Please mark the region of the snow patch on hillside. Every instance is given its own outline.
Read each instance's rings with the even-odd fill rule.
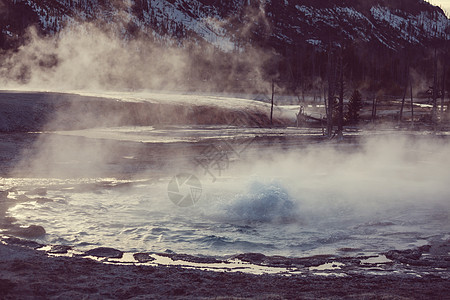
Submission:
[[[251,5],[251,1],[231,1],[227,4],[218,4],[197,0],[189,1],[175,0],[171,1],[153,0],[142,1],[121,0],[112,2],[95,0],[63,0],[47,1],[25,0],[24,2],[36,12],[42,27],[53,33],[58,32],[66,25],[100,20],[122,32],[126,38],[132,35],[129,28],[138,28],[138,31],[145,33],[164,43],[170,44],[183,43],[184,39],[203,40],[225,51],[232,51],[236,49],[233,34],[227,30],[227,15],[246,13],[247,6]],[[286,43],[293,44],[298,40],[322,39],[323,45],[326,32],[341,34],[346,39],[368,42],[376,41],[392,49],[402,48],[405,42],[411,44],[424,44],[434,38],[450,40],[450,20],[440,10],[423,11],[416,15],[400,10],[393,11],[386,7],[379,5],[372,7],[369,13],[361,12],[352,7],[334,5],[325,8],[296,4],[284,1],[286,17],[274,19],[275,11],[264,10],[265,16],[272,21],[272,36]]]
[[[449,39],[450,35],[445,32],[450,26],[450,20],[445,17],[445,15],[427,12],[421,12],[418,16],[411,15],[403,16],[392,12],[386,7],[377,6],[371,8],[371,14],[376,21],[387,25],[396,30],[401,38],[412,43],[416,44],[420,43],[419,39],[420,35],[430,37],[437,37]]]

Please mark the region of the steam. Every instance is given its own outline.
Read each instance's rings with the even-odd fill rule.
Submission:
[[[225,52],[201,41],[179,43],[168,40],[161,42],[151,34],[134,37],[124,36],[114,28],[90,23],[76,24],[67,27],[54,36],[42,36],[33,28],[29,29],[25,44],[16,51],[7,54],[0,66],[0,84],[9,88],[23,88],[35,90],[69,91],[76,90],[186,90],[217,91],[240,89],[249,92],[269,90],[271,78],[265,78],[263,70],[274,56],[272,52],[250,47],[246,42],[251,40],[254,26],[269,33],[272,28],[265,17],[264,6],[260,3],[257,7],[251,8],[245,13],[244,26],[235,28],[237,34],[236,51]],[[231,211],[223,206],[232,207],[264,210],[262,201],[269,201],[272,207],[282,207],[276,211],[291,216],[292,210],[301,215],[322,216],[332,215],[338,211],[367,215],[409,205],[442,205],[448,214],[450,194],[448,186],[450,179],[450,145],[436,139],[395,137],[391,138],[370,138],[358,145],[347,144],[336,148],[328,145],[278,153],[257,154],[255,159],[237,164],[230,174],[245,177],[244,184],[233,181],[227,192],[228,197],[215,197],[213,191],[207,203],[214,200],[219,211]],[[112,163],[133,152],[103,140],[99,141],[82,138],[70,138],[51,134],[40,137],[32,149],[23,151],[23,159],[16,169],[43,176],[100,176],[106,172],[114,173],[115,169]],[[204,20],[225,27],[243,21],[236,17],[221,23],[216,20]],[[273,205],[273,196],[265,197],[263,193],[281,194],[282,206]],[[236,87],[243,76],[253,82],[251,87]],[[422,90],[425,83],[420,82],[419,75],[413,71],[414,83]],[[88,113],[81,122],[88,122],[98,116]],[[244,202],[253,201],[250,197],[258,197],[254,205],[246,206]],[[210,184],[211,189],[226,189],[218,184]],[[261,183],[269,187],[252,190],[254,186],[261,187]],[[279,219],[276,215],[271,214],[268,220]],[[241,214],[257,218],[255,214]],[[176,170],[163,170],[168,173]]]
[[[3,77],[8,78],[6,84],[16,81],[26,84],[27,88],[66,90],[123,88],[143,87],[153,88],[158,86],[175,87],[183,77],[186,69],[186,56],[172,48],[160,49],[140,40],[121,41],[115,33],[101,30],[92,24],[85,24],[70,28],[66,28],[55,37],[40,37],[34,29],[30,29],[28,33],[28,43],[20,48],[17,53],[11,54],[6,61],[6,66],[2,69]]]
[[[407,214],[413,209],[438,211],[447,225],[450,217],[450,191],[448,187],[450,180],[450,144],[446,141],[437,138],[425,137],[408,137],[400,136],[367,137],[359,144],[332,145],[328,144],[315,145],[301,150],[291,150],[281,153],[266,153],[250,164],[236,165],[236,173],[242,176],[239,184],[235,182],[225,189],[230,193],[228,197],[218,196],[206,204],[210,206],[216,202],[220,203],[218,210],[225,209],[229,218],[246,222],[249,216],[260,221],[298,221],[324,220],[331,218],[355,219],[388,218],[396,214]],[[254,185],[265,186],[254,193]],[[255,206],[261,213],[257,219],[254,210]]]
[[[34,27],[28,30],[25,43],[17,50],[6,54],[0,67],[1,83],[5,87],[18,89],[71,91],[76,90],[133,90],[137,89],[158,90],[186,90],[219,91],[233,89],[242,77],[252,80],[252,86],[246,88],[250,92],[263,89],[268,90],[270,85],[263,76],[262,70],[272,54],[248,46],[245,51],[225,52],[206,42],[198,41],[184,41],[182,45],[167,38],[161,41],[151,34],[139,34],[135,37],[125,36],[113,26],[102,26],[90,23],[68,25],[54,36],[41,36]]]

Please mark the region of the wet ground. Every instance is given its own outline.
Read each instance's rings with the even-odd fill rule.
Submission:
[[[235,258],[245,267],[248,260],[258,265],[272,265],[304,270],[295,274],[285,275],[255,275],[244,272],[225,270],[212,271],[188,267],[191,263],[180,261],[181,257],[171,257],[179,263],[171,266],[141,264],[136,262],[125,264],[99,262],[89,259],[74,257],[50,257],[44,252],[30,249],[25,246],[7,245],[0,245],[0,296],[4,299],[34,299],[38,298],[55,299],[80,298],[97,299],[157,299],[164,298],[187,299],[326,299],[447,299],[450,292],[449,276],[441,277],[442,273],[448,273],[449,258],[440,258],[412,259],[407,257],[410,253],[402,252],[395,260],[373,258],[342,258],[316,257],[296,259],[286,259],[281,257],[269,258],[256,254],[246,254]],[[214,267],[214,262],[209,261],[205,263]],[[447,252],[450,245],[446,242]],[[194,259],[184,258],[190,261]]]

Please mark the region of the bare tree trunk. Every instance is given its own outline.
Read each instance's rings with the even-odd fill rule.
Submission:
[[[378,97],[374,96],[372,104],[372,123],[374,123],[376,118],[376,110],[377,102],[377,98]]]
[[[410,95],[411,99],[410,103],[411,107],[410,106],[411,110],[411,129],[415,128],[414,127],[414,110],[413,95],[412,80],[410,80]]]
[[[272,90],[271,103],[270,120],[271,125],[273,125],[273,114],[274,98],[274,80],[272,80]]]
[[[324,116],[320,115],[321,123],[322,131],[322,135],[325,136],[325,128],[324,124],[323,117]]]
[[[328,89],[327,110],[327,135],[330,139],[332,137],[333,125],[333,119],[334,99],[334,95],[335,91],[334,90],[335,82],[334,69],[334,65],[332,62],[332,50],[330,45],[328,56],[327,72],[328,78]]]
[[[341,53],[339,60],[339,104],[338,111],[339,109],[338,124],[338,138],[342,138],[343,136],[343,120],[344,96],[344,75],[343,77],[344,69],[342,55]]]
[[[302,82],[302,101],[305,102],[305,87],[306,89],[304,81],[304,79]]]
[[[438,92],[437,73],[437,51],[435,47],[434,60],[434,70],[433,81],[432,100],[432,106],[433,104],[432,111],[432,121],[434,128],[434,130],[436,130],[437,120],[437,104]]]
[[[403,113],[405,102],[406,97],[409,83],[410,80],[409,69],[408,63],[406,62],[405,61],[404,71],[404,75],[405,87],[402,100],[400,111],[398,119],[398,124],[399,126],[402,122]],[[405,56],[405,60],[407,61],[408,59],[408,52],[406,52]]]
[[[398,124],[399,126],[402,121],[402,117],[405,101],[406,96],[408,87],[408,82],[406,82],[403,96],[400,110],[398,120]]]
[[[443,121],[444,117],[444,110],[445,92],[445,84],[446,62],[444,58],[443,72],[442,79],[441,102],[440,107],[441,122]]]

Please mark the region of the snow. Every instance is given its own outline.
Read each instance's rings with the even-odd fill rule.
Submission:
[[[364,15],[353,8],[347,7],[334,6],[333,8],[319,9],[302,5],[303,6],[296,5],[296,8],[305,15],[306,19],[305,21],[310,25],[314,25],[317,23],[323,23],[333,28],[341,28],[343,31],[349,38],[354,39],[358,38],[365,41],[370,41],[369,35],[375,26]],[[319,43],[310,39],[306,41],[317,46]],[[347,27],[351,30],[347,30],[343,27]]]
[[[206,105],[212,105],[224,108],[228,108],[232,107],[237,110],[244,110],[249,107],[254,107],[266,110],[270,105],[259,101],[223,96],[192,94],[183,94],[172,92],[145,92],[147,91],[133,93],[125,92],[116,92],[104,91],[100,92],[90,91],[92,92],[84,91],[67,92],[83,96],[87,96],[116,99],[120,99],[120,101],[131,102],[139,102],[162,103],[195,105],[197,106]]]
[[[297,10],[303,12],[306,16],[311,17],[311,21],[307,21],[312,24],[319,22],[323,22],[333,27],[337,27],[341,21],[348,23],[351,23],[348,21],[362,21],[370,23],[364,15],[357,11],[353,8],[345,7],[340,7],[336,6],[331,9],[329,8],[323,9],[319,9],[302,5],[303,6],[296,5]]]
[[[353,30],[343,30],[347,36],[353,39],[358,38],[368,42],[372,37],[389,48],[394,49],[397,45],[389,41],[390,39],[386,37],[386,32],[380,31],[374,23],[361,13],[352,8],[336,6],[332,8],[320,9],[303,5],[295,5],[296,9],[302,13],[305,17],[298,17],[304,19],[310,26],[321,22],[333,28],[339,27],[344,28],[343,24]],[[410,43],[417,44],[425,37],[429,38],[436,36],[450,39],[450,34],[447,29],[450,27],[450,21],[445,15],[436,13],[422,12],[418,15],[408,15],[404,17],[392,12],[386,7],[378,5],[371,8],[371,14],[377,24],[383,24],[387,25],[397,32],[400,38]],[[318,43],[309,39],[307,42],[317,45]]]
[[[236,49],[233,40],[233,36],[225,28],[226,21],[214,5],[209,5],[197,0],[187,2],[179,0],[169,1],[149,0],[140,17],[134,15],[131,9],[132,1],[125,1],[125,8],[106,2],[100,5],[98,0],[57,0],[62,6],[58,8],[33,0],[26,0],[27,4],[38,14],[42,27],[54,33],[62,29],[63,24],[68,24],[93,20],[97,18],[105,21],[123,32],[124,36],[128,35],[125,24],[136,24],[140,30],[154,36],[154,38],[170,45],[177,44],[169,37],[176,35],[178,29],[182,28],[183,33],[194,33],[199,37],[221,49],[228,52]],[[392,11],[386,7],[378,5],[371,8],[369,17],[351,7],[336,6],[325,8],[303,5],[295,5],[298,21],[307,24],[312,27],[323,26],[339,29],[350,39],[357,39],[367,42],[375,39],[389,48],[396,49],[400,45],[387,34],[392,33],[408,43],[419,44],[435,37],[450,39],[450,20],[443,14],[437,11],[429,12],[422,12],[416,15],[409,14],[399,11]],[[273,36],[288,43],[293,43],[294,39],[288,35],[284,34],[284,29],[289,28],[309,40],[317,38],[300,26],[280,23],[274,24]],[[166,29],[168,34],[153,31],[152,27],[155,23],[160,27]],[[245,3],[237,2],[234,7],[240,8]],[[294,4],[284,0],[284,5],[290,7]]]
[[[6,34],[11,37],[13,36],[12,32],[8,30],[4,29],[1,31],[5,34]]]
[[[178,2],[172,3],[157,1],[152,1],[151,5],[156,17],[157,21],[163,24],[169,21],[174,24],[183,24],[187,30],[190,30],[195,32],[207,41],[225,51],[230,51],[234,49],[234,45],[224,28],[220,26],[221,20],[213,18],[207,14],[199,10],[191,11],[192,15],[197,16],[195,18],[186,13],[182,12],[177,6],[181,5]],[[198,1],[193,1],[190,7],[199,7]],[[145,18],[146,23],[149,24],[151,20],[147,12]],[[167,16],[170,16],[170,20],[167,19]],[[135,22],[140,23],[136,18]]]
[[[397,30],[401,38],[414,44],[420,43],[419,39],[425,32],[425,36],[432,37],[436,36],[440,37],[444,36],[449,40],[450,35],[445,33],[446,28],[449,28],[450,24],[450,20],[445,17],[447,16],[440,14],[436,14],[428,12],[422,12],[418,15],[408,15],[407,18],[396,14],[390,11],[387,7],[376,6],[371,8],[371,14],[377,22],[384,23]]]
[[[313,45],[321,45],[322,43],[322,41],[317,39],[310,39],[306,40],[307,42]]]

